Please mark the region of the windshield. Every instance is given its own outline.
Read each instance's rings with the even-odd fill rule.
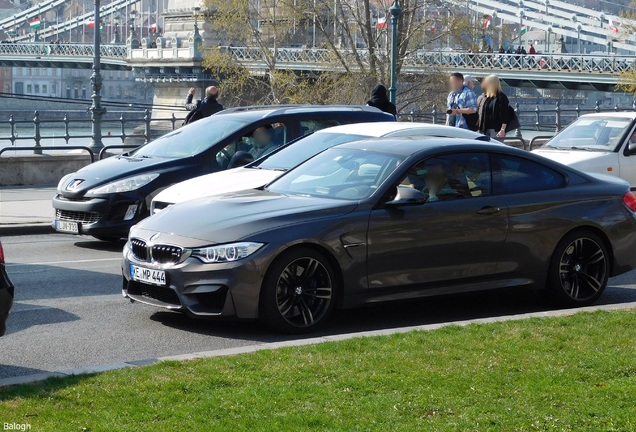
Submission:
[[[365,136],[360,135],[329,133],[315,133],[301,139],[256,163],[253,167],[270,170],[288,170],[300,164],[326,149],[342,143],[350,142],[366,138]]]
[[[219,141],[243,127],[248,123],[248,120],[232,119],[225,116],[213,116],[209,119],[201,120],[173,131],[153,141],[130,153],[131,156],[140,157],[182,158],[196,155],[208,149],[219,142]]]
[[[544,147],[550,148],[582,150],[593,151],[614,151],[620,143],[621,139],[632,122],[632,118],[610,117],[605,118],[597,117],[581,117],[547,143]]]
[[[309,160],[271,184],[267,189],[273,192],[289,195],[299,195],[352,200],[359,200],[368,198],[375,192],[384,181],[399,165],[404,159],[398,156],[356,149],[329,149]]]

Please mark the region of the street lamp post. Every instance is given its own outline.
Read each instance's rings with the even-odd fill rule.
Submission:
[[[580,54],[582,53],[581,46],[581,33],[582,27],[581,23],[577,23],[577,35],[578,53]]]
[[[100,0],[94,0],[94,50],[92,72],[91,78],[92,90],[92,103],[89,112],[91,113],[92,127],[92,141],[90,147],[93,152],[98,152],[103,148],[101,124],[101,119],[106,110],[101,105],[101,97],[102,79],[100,71],[101,67],[100,50],[100,28],[101,24],[100,15]]]
[[[114,32],[112,42],[112,44],[119,44],[120,42],[119,30],[120,18],[116,15],[113,20],[114,26]]]
[[[518,46],[522,46],[522,35],[523,23],[523,19],[525,15],[525,13],[523,9],[520,9],[518,14],[519,18],[519,22],[518,41]]]
[[[395,104],[396,103],[397,81],[397,73],[398,39],[398,23],[402,10],[399,4],[399,0],[394,0],[393,5],[388,9],[391,15],[392,35],[391,62],[391,72],[389,93],[390,101]]]
[[[550,52],[550,40],[552,31],[553,31],[551,26],[549,26],[547,30],[547,39],[546,43],[547,47],[547,53],[549,56]]]

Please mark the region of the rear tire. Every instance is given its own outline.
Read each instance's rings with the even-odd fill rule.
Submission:
[[[289,250],[280,255],[269,268],[263,282],[260,295],[260,319],[268,326],[278,331],[289,333],[301,333],[314,331],[320,327],[326,322],[334,307],[338,288],[338,281],[329,260],[321,253],[310,248],[300,247]]]
[[[579,307],[592,304],[601,296],[607,285],[610,271],[610,255],[603,239],[592,231],[586,230],[579,230],[565,236],[556,247],[551,261],[548,279],[548,292],[552,301],[561,306],[568,307]]]

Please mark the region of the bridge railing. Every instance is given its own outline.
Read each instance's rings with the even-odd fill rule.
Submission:
[[[636,56],[594,55],[550,54],[523,55],[519,54],[439,52],[415,52],[405,59],[405,63],[409,65],[430,65],[442,67],[489,69],[495,68],[502,69],[527,69],[587,72],[602,72],[619,73],[634,67],[636,63]]]
[[[75,56],[90,57],[94,56],[94,46],[91,44],[68,44],[46,43],[0,43],[0,55],[6,55],[33,56],[37,57],[46,56],[64,56],[71,57]],[[126,45],[100,45],[100,55],[103,57],[126,59],[128,51]]]
[[[539,54],[533,55],[489,53],[455,52],[438,51],[434,52],[420,50],[416,50],[406,56],[403,61],[403,67],[434,66],[444,68],[495,69],[532,69],[550,71],[564,71],[617,73],[636,67],[636,56],[597,55],[583,54]],[[283,64],[287,63],[326,64],[336,64],[341,61],[333,50],[306,48],[280,48],[270,51],[270,55],[275,58],[277,62]],[[248,47],[221,47],[221,50],[232,54],[239,63],[252,64],[259,63],[264,61],[262,49]],[[347,61],[352,60],[354,54],[351,50],[341,49],[338,54]],[[368,62],[369,52],[365,50],[356,50],[356,54],[362,62]],[[375,54],[381,58],[386,57],[387,53],[379,49]]]

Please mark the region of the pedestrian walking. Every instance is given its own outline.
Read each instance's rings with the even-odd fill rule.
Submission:
[[[451,90],[447,98],[447,117],[446,124],[455,127],[469,129],[469,125],[466,117],[477,112],[477,102],[475,94],[471,89],[464,84],[464,77],[460,72],[455,72],[450,75],[449,81]]]
[[[499,78],[495,75],[490,75],[483,80],[482,85],[483,94],[478,99],[479,131],[484,134],[502,140],[509,131],[519,127],[519,123],[513,108],[510,106],[508,98],[502,90]]]
[[[214,86],[210,86],[205,89],[205,96],[202,100],[193,102],[193,97],[196,92],[196,88],[190,88],[186,99],[185,106],[189,113],[184,121],[184,125],[189,124],[201,119],[212,115],[224,109],[217,99],[219,94],[218,88]]]
[[[397,115],[397,110],[395,105],[389,101],[388,94],[387,90],[385,86],[381,84],[377,84],[371,91],[371,98],[367,101],[367,105],[377,108],[384,112],[392,114],[395,116]]]

